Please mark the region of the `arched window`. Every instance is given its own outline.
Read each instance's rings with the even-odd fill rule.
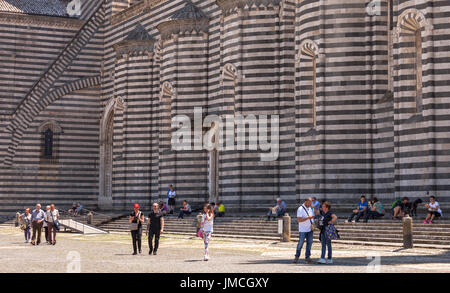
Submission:
[[[301,66],[303,71],[307,72],[307,77],[304,77],[309,80],[310,92],[309,97],[311,104],[311,120],[312,128],[316,128],[317,124],[317,66],[318,50],[318,46],[311,40],[306,40],[301,43],[300,48],[300,55],[299,57]]]
[[[414,90],[415,88],[414,100],[415,112],[421,114],[423,109],[423,82],[422,57],[423,49],[422,34],[428,26],[424,15],[416,9],[410,9],[405,11],[399,16],[398,27],[400,42],[400,50],[401,66],[410,68],[413,78]]]
[[[53,154],[53,136],[54,136],[53,132],[49,127],[44,133],[44,158],[51,158]]]
[[[46,164],[54,164],[58,162],[59,137],[62,132],[61,128],[57,122],[53,120],[50,120],[43,123],[38,129],[38,131],[41,135],[41,141],[40,162]]]
[[[171,124],[172,120],[172,101],[174,93],[173,87],[171,83],[167,81],[163,83],[161,90],[160,109],[161,121],[160,119],[161,125],[162,139],[161,144],[163,149],[170,149],[171,146],[172,130]]]

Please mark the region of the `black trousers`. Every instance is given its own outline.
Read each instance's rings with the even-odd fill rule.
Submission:
[[[152,251],[157,251],[159,246],[160,230],[156,232],[151,230],[150,229],[148,238],[149,250]],[[155,244],[153,247],[153,237],[155,237]]]
[[[49,242],[49,231],[48,226],[45,226],[44,228],[45,232],[45,236],[46,242]]]
[[[131,231],[133,246],[133,252],[136,253],[138,248],[140,253],[141,251],[141,246],[142,232],[142,228],[139,228],[139,229],[132,231]]]

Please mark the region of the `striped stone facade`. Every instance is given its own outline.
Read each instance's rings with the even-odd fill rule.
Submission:
[[[448,110],[450,103],[450,26],[447,21],[450,11],[449,1],[425,0],[191,0],[100,0],[84,2],[80,17],[72,18],[0,12],[0,51],[2,66],[0,70],[0,189],[1,213],[33,204],[37,199],[67,206],[76,200],[92,207],[123,209],[133,202],[147,206],[153,201],[166,198],[168,184],[175,184],[179,199],[186,199],[195,205],[210,200],[222,200],[230,209],[243,210],[272,204],[275,198],[282,197],[292,204],[309,195],[330,199],[353,200],[363,194],[388,200],[402,196],[419,197],[429,191],[445,201],[450,195],[450,134]],[[248,136],[246,150],[174,150],[170,143],[178,125],[170,119],[182,114],[195,120],[195,107],[202,107],[201,119],[210,114],[222,119],[236,115],[277,115],[279,119],[279,155],[276,161],[261,161],[260,150],[249,150],[253,142]],[[43,133],[47,128],[53,131],[54,159],[42,157]],[[200,133],[194,133],[193,142],[199,142],[214,124],[205,122]],[[255,133],[258,129],[250,123],[248,131]]]

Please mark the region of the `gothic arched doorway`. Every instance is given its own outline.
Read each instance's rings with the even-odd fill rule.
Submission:
[[[99,184],[98,206],[102,209],[112,209],[112,198],[113,192],[112,187],[113,155],[113,148],[114,126],[114,111],[115,101],[113,98],[106,106],[100,125],[100,153]]]

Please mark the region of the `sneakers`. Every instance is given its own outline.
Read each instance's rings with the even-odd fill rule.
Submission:
[[[325,259],[321,258],[317,261],[317,263],[322,264],[326,264],[327,262]]]
[[[310,258],[306,258],[305,261],[306,263],[311,264],[313,262]]]
[[[327,259],[326,262],[328,264],[333,264],[333,260],[331,259]]]
[[[299,259],[299,257],[295,257],[293,261],[294,264],[297,264]]]
[[[427,222],[428,221],[424,220],[424,224],[427,224]]]
[[[209,260],[209,256],[205,255],[204,257],[204,261],[208,261]]]

